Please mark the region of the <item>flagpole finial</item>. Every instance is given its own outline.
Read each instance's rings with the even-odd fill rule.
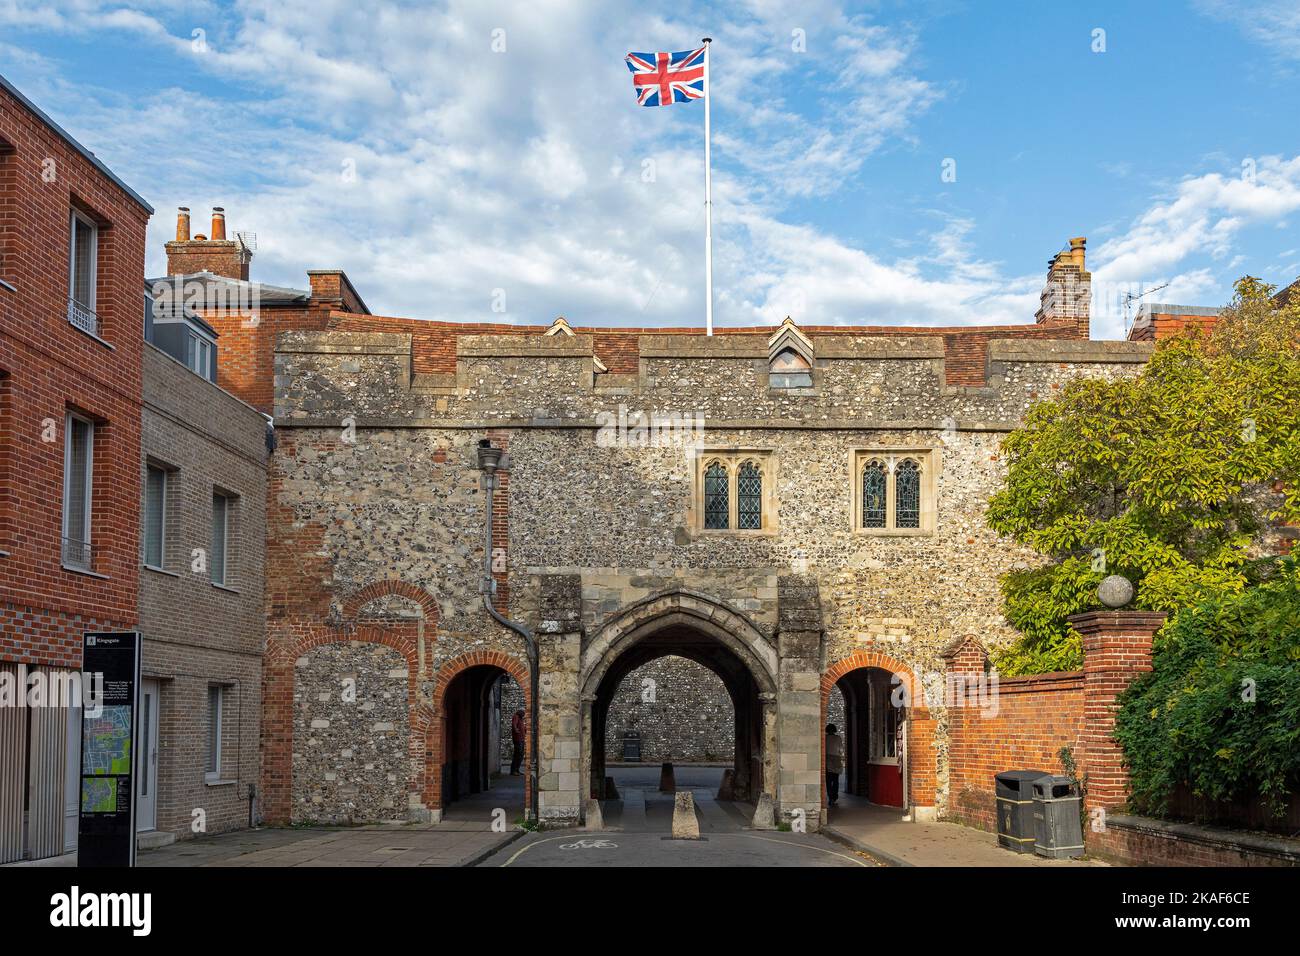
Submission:
[[[703,37],[702,42],[707,44],[712,42],[712,38],[710,37]]]

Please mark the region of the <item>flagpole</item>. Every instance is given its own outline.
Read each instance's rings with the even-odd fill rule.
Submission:
[[[706,335],[712,336],[713,331],[712,241],[711,224],[711,158],[710,147],[711,131],[710,116],[711,98],[709,86],[709,51],[712,38],[706,37],[702,41],[705,45],[703,76],[704,82],[705,116],[705,138],[706,238]]]

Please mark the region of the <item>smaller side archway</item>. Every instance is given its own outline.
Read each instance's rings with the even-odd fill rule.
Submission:
[[[532,709],[527,665],[506,653],[498,651],[477,651],[458,656],[440,666],[434,680],[432,717],[426,733],[427,777],[423,800],[438,820],[454,802],[492,789],[492,775],[499,762],[495,729],[501,719],[494,709],[499,699],[499,685],[503,678],[513,679],[522,695],[524,752],[522,766],[526,775],[531,755],[531,736],[529,722]],[[529,788],[522,785],[521,809],[529,809]]]
[[[878,652],[856,652],[829,665],[821,680],[821,725],[827,724],[832,690],[838,686],[844,696],[845,710],[844,744],[846,789],[855,795],[886,806],[897,806],[917,821],[935,819],[936,755],[934,748],[934,720],[925,704],[921,687],[910,668],[896,660]],[[905,690],[906,706],[899,706],[893,691],[901,685]],[[822,807],[827,809],[826,773],[822,776]],[[825,744],[823,736],[822,767],[826,767]]]

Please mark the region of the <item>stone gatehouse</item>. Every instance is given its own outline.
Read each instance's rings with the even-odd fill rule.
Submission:
[[[1050,396],[1072,377],[1133,375],[1150,354],[1149,344],[1088,341],[1082,241],[1054,259],[1035,325],[931,329],[778,326],[701,335],[699,330],[478,326],[373,317],[359,308],[278,324],[274,347],[276,448],[269,481],[268,630],[265,688],[263,813],[269,820],[437,818],[453,801],[487,787],[499,761],[499,737],[484,704],[504,673],[529,693],[528,659],[522,638],[490,617],[483,606],[485,496],[476,453],[484,440],[507,452],[493,501],[492,606],[536,635],[539,646],[539,815],[545,823],[577,823],[587,798],[601,795],[618,732],[608,715],[626,677],[665,657],[682,657],[715,674],[730,701],[728,755],[739,800],[770,794],[779,815],[817,825],[824,805],[823,728],[831,694],[844,697],[848,789],[928,820],[948,810],[948,712],[941,697],[893,694],[946,672],[945,650],[968,635],[991,647],[1014,638],[999,610],[998,576],[1037,557],[989,531],[982,512],[1004,475],[998,444],[1036,398]]]

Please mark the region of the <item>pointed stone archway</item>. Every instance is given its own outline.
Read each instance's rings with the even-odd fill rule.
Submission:
[[[720,678],[732,700],[735,713],[734,785],[738,800],[755,800],[762,791],[776,796],[776,702],[778,657],[775,646],[746,615],[707,595],[683,589],[652,595],[614,614],[595,633],[581,655],[578,686],[581,697],[581,774],[585,796],[598,798],[604,793],[606,718],[610,701],[621,680],[635,668],[663,656],[680,656],[703,665]]]

